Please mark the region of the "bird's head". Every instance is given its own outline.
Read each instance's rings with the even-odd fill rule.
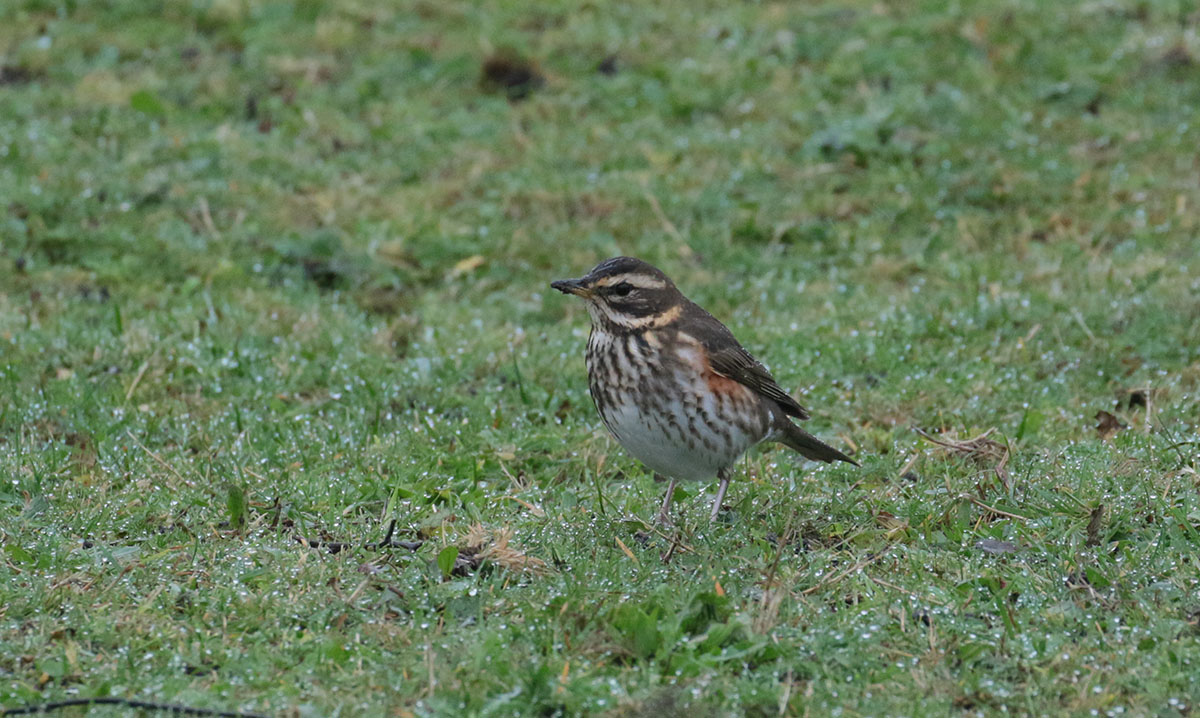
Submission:
[[[597,325],[630,330],[658,327],[669,323],[679,316],[685,299],[669,278],[657,268],[641,260],[629,257],[616,257],[603,261],[582,278],[553,281],[550,286],[561,292],[581,297],[586,301],[593,323]]]

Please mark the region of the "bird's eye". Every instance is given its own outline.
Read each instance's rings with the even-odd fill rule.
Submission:
[[[627,296],[633,291],[634,287],[630,284],[626,282],[622,282],[612,286],[609,290],[611,294],[620,297]]]

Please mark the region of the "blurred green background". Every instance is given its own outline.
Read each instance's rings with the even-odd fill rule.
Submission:
[[[1200,503],[1197,469],[1200,363],[1200,122],[1200,11],[1194,2],[833,2],[778,3],[95,1],[10,0],[0,10],[0,706],[101,694],[297,716],[408,715],[1189,715],[1200,696]],[[737,469],[722,522],[707,524],[706,485],[682,487],[676,528],[650,527],[663,488],[605,434],[585,392],[586,312],[546,286],[618,253],[653,261],[731,328],[815,414],[807,428],[858,456],[863,468],[813,466],[780,449],[754,450]],[[395,537],[420,547],[374,547],[395,519]]]

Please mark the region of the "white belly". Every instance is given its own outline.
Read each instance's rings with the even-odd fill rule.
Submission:
[[[602,415],[606,425],[622,447],[652,470],[666,476],[682,480],[702,480],[712,478],[722,469],[732,464],[751,443],[743,437],[741,450],[725,446],[726,442],[705,429],[700,429],[712,445],[706,446],[690,427],[686,410],[681,404],[668,405],[665,411],[651,412],[638,411],[631,402],[625,402],[611,407]]]

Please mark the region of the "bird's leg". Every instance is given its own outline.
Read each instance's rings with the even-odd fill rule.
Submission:
[[[670,478],[663,503],[661,507],[658,522],[665,525],[670,524],[669,513],[674,492],[676,485],[676,479]]]
[[[710,521],[715,522],[717,518],[726,492],[730,481],[727,469],[723,469],[718,472],[718,477],[720,481],[718,491],[713,506],[710,518]]]

